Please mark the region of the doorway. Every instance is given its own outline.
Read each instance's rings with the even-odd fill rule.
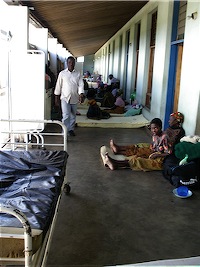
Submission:
[[[179,44],[178,43],[177,52],[177,62],[176,69],[175,86],[174,97],[173,112],[177,112],[178,110],[178,104],[180,89],[181,72],[182,63],[183,47],[183,43]]]

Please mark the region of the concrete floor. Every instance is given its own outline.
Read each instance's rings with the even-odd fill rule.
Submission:
[[[94,266],[103,266],[139,263],[148,261],[199,256],[200,246],[200,216],[199,212],[200,191],[193,191],[193,195],[187,199],[178,198],[171,192],[174,188],[168,181],[164,179],[160,171],[148,172],[138,172],[126,169],[112,171],[103,166],[98,149],[103,145],[108,145],[111,137],[120,144],[130,144],[140,142],[150,142],[151,138],[145,128],[135,129],[119,129],[85,128],[76,127],[76,136],[68,139],[68,179],[71,183],[71,191],[70,195],[63,194],[47,261],[47,267]]]

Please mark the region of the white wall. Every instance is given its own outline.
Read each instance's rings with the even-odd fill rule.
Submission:
[[[194,134],[196,129],[196,125],[197,117],[199,119],[200,114],[198,113],[200,88],[200,27],[200,2],[195,2],[189,0],[187,8],[187,16],[190,16],[193,12],[197,12],[197,20],[187,18],[186,23],[183,54],[182,63],[182,68],[180,89],[180,93],[178,107],[179,111],[184,113],[185,118],[184,127],[188,135]],[[200,135],[200,133],[196,133],[196,134]]]
[[[46,28],[37,28],[33,26],[31,27],[29,27],[29,42],[32,44],[36,45],[37,49],[43,51],[45,54],[45,62],[47,65],[48,61],[48,29]]]
[[[26,93],[24,95],[24,81],[26,78],[26,71],[28,71],[26,63],[27,50],[28,46],[28,15],[29,13],[27,7],[17,6],[7,6],[7,11],[8,11],[7,15],[9,19],[7,21],[7,27],[10,32],[11,38],[9,44],[9,87],[10,101],[9,105],[10,117],[12,119],[25,119],[24,115],[28,113],[24,110],[23,101],[26,101],[29,94],[28,85],[25,87]]]
[[[80,73],[83,77],[83,62],[76,62],[75,65],[75,69],[80,72]]]
[[[57,38],[48,38],[48,49],[50,56],[50,68],[52,72],[53,72],[56,77],[57,77]]]
[[[139,52],[138,67],[138,71],[137,75],[138,75],[136,88],[137,90],[137,99],[139,102],[144,104],[145,103],[146,93],[147,80],[148,76],[147,75],[149,59],[149,55],[147,58],[149,43],[149,39],[146,33],[147,32],[148,22],[147,18],[148,19],[147,15],[143,16],[141,19],[141,26],[140,39]]]
[[[120,35],[116,36],[115,41],[115,54],[113,62],[113,72],[115,75],[113,76],[118,77],[119,73],[120,56],[119,52],[120,38],[119,36]]]
[[[93,62],[94,58],[94,55],[92,54],[93,55],[89,55],[84,57],[83,70],[84,74],[87,70],[88,71],[92,74],[94,70],[94,60]]]
[[[20,51],[26,51],[28,47],[28,20],[29,12],[27,8],[28,7],[18,6],[9,6],[9,15],[8,26],[12,36],[11,43],[12,49],[12,53],[20,53]]]
[[[0,29],[2,30],[4,29],[5,31],[8,27],[8,18],[9,20],[8,11],[8,5],[2,0],[0,0]]]
[[[114,66],[109,66],[113,71],[113,75],[119,78],[122,86],[125,82],[126,44],[126,32],[130,29],[130,38],[129,55],[127,73],[127,78],[126,99],[129,100],[130,94],[134,89],[135,77],[135,69],[136,63],[134,59],[135,55],[135,45],[136,35],[135,26],[139,21],[141,25],[140,39],[137,84],[137,100],[144,105],[145,104],[148,78],[150,32],[151,30],[151,14],[157,10],[158,14],[157,21],[156,44],[154,66],[154,72],[152,88],[152,101],[151,110],[144,109],[144,114],[146,118],[150,120],[154,117],[159,117],[164,120],[167,85],[168,70],[170,51],[171,31],[173,8],[173,1],[148,1],[150,2],[146,5],[123,27],[106,43],[97,52],[95,55],[95,69],[98,69],[101,60],[100,55],[102,50],[109,46],[115,39],[115,56],[113,62]],[[121,58],[119,58],[119,39],[122,34],[122,45]]]
[[[163,122],[164,120],[165,108],[167,88],[168,73],[169,63],[170,50],[171,34],[173,3],[172,1],[168,2],[163,2],[159,3],[158,8],[157,22],[156,41],[156,46],[154,60],[153,81],[152,86],[152,97],[150,114],[146,117],[154,117],[159,116]],[[143,92],[144,93],[145,89]]]
[[[45,107],[44,109],[45,83],[45,74],[44,70],[45,60],[45,54],[42,52],[35,54],[24,54],[23,59],[20,54],[16,54],[14,58],[17,62],[21,61],[21,68],[16,68],[12,64],[11,69],[12,76],[11,83],[12,115],[12,119],[33,119],[31,120],[40,119],[44,119],[45,113],[44,115]]]
[[[64,60],[62,56],[62,51],[63,45],[61,44],[57,44],[57,54],[59,58],[63,63],[64,61]]]
[[[8,18],[4,20],[5,26],[10,34],[11,38],[8,44],[9,54],[9,67],[8,71],[9,75],[9,85],[8,92],[10,96],[10,103],[8,103],[10,114],[10,119],[44,119],[44,92],[45,94],[44,85],[45,77],[44,72],[45,60],[44,53],[32,55],[27,53],[28,44],[28,40],[29,12],[27,7],[17,6],[8,6],[3,11],[3,17],[4,15]],[[22,128],[26,127],[26,125],[21,125]],[[2,5],[1,10],[2,12]]]

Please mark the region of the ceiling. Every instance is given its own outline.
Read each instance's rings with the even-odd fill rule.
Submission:
[[[136,1],[138,0],[130,1],[80,1],[76,0],[72,1],[51,1],[41,0],[37,1],[18,1],[18,3],[29,7],[32,16],[36,18],[42,26],[48,28],[53,37],[57,38],[59,43],[60,43],[76,57],[89,55],[93,54],[107,41],[123,26],[149,1]]]

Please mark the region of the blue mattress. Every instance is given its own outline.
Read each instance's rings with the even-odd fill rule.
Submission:
[[[51,221],[56,203],[61,190],[65,174],[68,155],[65,151],[30,150],[32,151],[0,151],[0,204],[10,205],[18,209],[24,213],[33,229],[39,229],[43,230],[47,229]],[[13,227],[18,227],[22,228],[22,224],[14,217],[8,214],[0,213],[0,226]]]

